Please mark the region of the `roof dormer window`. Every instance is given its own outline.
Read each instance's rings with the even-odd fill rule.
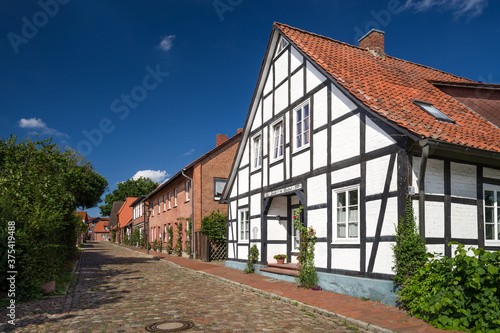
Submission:
[[[433,104],[423,101],[416,100],[412,100],[413,104],[414,103],[422,109],[433,116],[438,120],[446,122],[454,123],[454,120],[449,117],[443,113],[443,112],[436,108]]]
[[[287,40],[286,40],[282,37],[280,37],[278,44],[277,50],[275,56],[276,58],[288,45],[289,44]]]

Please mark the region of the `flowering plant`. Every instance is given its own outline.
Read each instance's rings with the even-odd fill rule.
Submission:
[[[273,257],[275,259],[287,259],[287,255],[283,254],[278,254]]]
[[[310,289],[316,287],[318,282],[314,260],[314,254],[315,244],[317,239],[315,230],[311,227],[305,227],[297,216],[302,212],[303,207],[301,205],[293,217],[293,227],[300,232],[300,239],[299,254],[297,258],[299,270],[299,276],[297,279],[301,286]]]

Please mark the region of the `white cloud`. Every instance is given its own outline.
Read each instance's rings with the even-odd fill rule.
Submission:
[[[156,170],[140,170],[131,178],[135,180],[141,177],[148,178],[155,182],[162,183],[169,179],[166,177],[170,176],[166,171]]]
[[[175,35],[171,35],[163,37],[159,45],[157,46],[161,49],[165,51],[169,51],[173,46],[173,40],[175,37]]]
[[[57,130],[49,127],[39,118],[28,118],[30,119],[21,118],[18,123],[21,128],[36,129],[36,131],[29,132],[28,134],[34,134],[54,136],[64,137],[70,139],[69,135],[68,135]]]
[[[19,122],[19,126],[22,128],[42,128],[46,127],[46,125],[42,120],[37,118],[33,118],[27,119],[21,118],[21,119]]]
[[[191,149],[185,153],[184,152],[184,156],[187,156],[192,154],[196,151],[193,149]]]
[[[455,17],[466,16],[470,18],[480,15],[488,4],[488,0],[408,0],[406,4],[406,8],[412,8],[418,11],[425,11],[430,10],[436,7],[446,10],[453,11]]]

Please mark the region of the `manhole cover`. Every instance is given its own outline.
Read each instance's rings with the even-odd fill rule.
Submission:
[[[177,332],[192,328],[194,325],[193,323],[189,321],[179,320],[167,320],[169,321],[164,321],[156,323],[151,324],[146,326],[145,329],[150,332]]]

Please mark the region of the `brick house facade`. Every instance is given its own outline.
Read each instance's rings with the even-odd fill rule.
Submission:
[[[109,225],[109,218],[104,218],[98,217],[93,219],[91,223],[93,227],[93,232],[91,238],[92,241],[110,241],[111,239]]]
[[[216,138],[216,147],[187,166],[146,196],[150,204],[151,213],[149,221],[150,243],[156,240],[162,241],[164,250],[168,240],[167,227],[173,227],[173,247],[176,247],[177,231],[177,224],[182,224],[182,233],[183,251],[185,251],[185,243],[188,239],[186,234],[187,224],[187,219],[191,218],[191,208],[193,204],[194,218],[194,231],[200,230],[202,218],[217,209],[226,214],[228,205],[218,203],[231,168],[238,145],[241,139],[241,129],[236,134],[228,140],[227,135],[218,134]],[[194,185],[194,196],[191,183],[192,178]]]
[[[124,241],[126,236],[130,237],[131,232],[132,216],[132,209],[130,206],[138,197],[131,197],[126,199],[126,200],[122,205],[119,211],[118,210],[116,221],[117,225],[116,238],[116,242],[120,243]]]

